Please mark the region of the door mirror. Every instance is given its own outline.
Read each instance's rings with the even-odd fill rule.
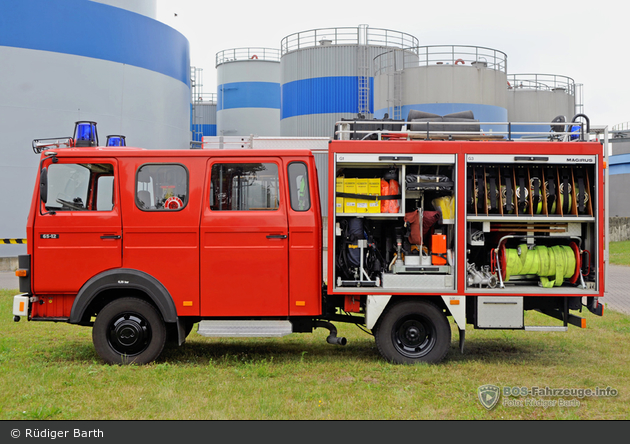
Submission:
[[[43,203],[46,204],[48,199],[47,200],[48,187],[47,168],[42,168],[41,172],[40,173],[40,180],[39,184],[40,192],[40,198]]]

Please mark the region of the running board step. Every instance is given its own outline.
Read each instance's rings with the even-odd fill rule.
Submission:
[[[280,337],[293,333],[291,321],[285,320],[206,320],[199,323],[198,334],[207,337]]]
[[[568,331],[568,327],[566,326],[525,326],[524,329],[526,331],[540,331],[538,332],[545,331]]]

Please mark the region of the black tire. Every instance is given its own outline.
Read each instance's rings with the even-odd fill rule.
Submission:
[[[376,327],[374,334],[377,347],[382,356],[388,361],[399,364],[437,363],[443,360],[449,350],[451,341],[451,329],[447,318],[443,311],[435,305],[427,301],[407,300],[392,305],[384,312]]]
[[[111,302],[102,309],[97,315],[92,332],[94,346],[99,356],[108,364],[146,364],[155,360],[163,350],[166,338],[166,328],[160,313],[148,302],[135,298],[122,298]]]

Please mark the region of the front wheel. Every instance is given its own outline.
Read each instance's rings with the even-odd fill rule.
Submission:
[[[93,332],[93,341],[96,351],[103,360],[110,364],[145,364],[151,362],[157,358],[163,350],[166,338],[166,328],[161,316],[157,310],[150,304],[143,300],[135,298],[121,298],[113,301],[104,307],[98,314],[94,323]]]
[[[435,305],[426,301],[408,300],[393,305],[384,312],[375,330],[375,338],[377,347],[382,356],[389,361],[400,364],[435,363],[441,362],[449,351],[451,339],[451,329],[445,314]]]

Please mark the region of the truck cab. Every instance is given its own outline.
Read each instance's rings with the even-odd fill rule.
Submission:
[[[120,362],[122,356],[136,362],[149,362],[158,356],[166,340],[182,343],[195,322],[205,319],[253,318],[285,321],[278,323],[284,333],[292,332],[288,317],[316,316],[322,314],[321,259],[321,219],[316,170],[311,151],[213,151],[200,150],[154,151],[122,147],[72,148],[44,150],[28,222],[28,255],[19,259],[27,277],[21,277],[22,299],[31,309],[23,312],[31,321],[58,321],[93,326],[96,350],[107,362]]]

